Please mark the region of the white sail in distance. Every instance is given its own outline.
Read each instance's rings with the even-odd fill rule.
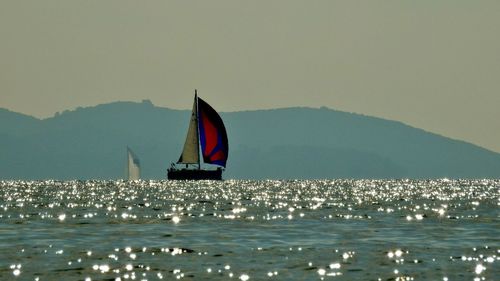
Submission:
[[[197,105],[197,97],[195,96],[192,112],[187,135],[184,146],[183,151],[179,159],[178,163],[185,164],[195,164],[199,163],[199,140],[198,136]]]
[[[127,147],[127,163],[128,165],[127,170],[128,180],[136,180],[140,179],[140,163],[138,157],[133,153],[131,149]]]

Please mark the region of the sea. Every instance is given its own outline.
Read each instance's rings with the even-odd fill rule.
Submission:
[[[500,280],[500,180],[277,180],[173,181],[98,181],[0,181],[0,280],[288,280]]]

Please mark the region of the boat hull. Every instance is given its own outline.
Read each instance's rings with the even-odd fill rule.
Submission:
[[[213,170],[181,169],[176,169],[172,168],[168,170],[167,175],[169,180],[222,180],[222,169]]]

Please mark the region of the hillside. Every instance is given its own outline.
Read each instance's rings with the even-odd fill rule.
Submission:
[[[398,122],[323,108],[287,108],[283,109],[222,113],[228,132],[230,150],[226,178],[260,179],[265,178],[281,179],[330,178],[437,178],[441,177],[464,178],[498,178],[500,174],[500,154],[466,143],[423,131]],[[141,103],[119,102],[66,111],[51,118],[41,120],[0,108],[0,179],[111,179],[122,178],[125,173],[125,153],[128,144],[141,159],[143,179],[166,179],[166,168],[179,157],[185,137],[190,112],[156,107],[147,100]]]

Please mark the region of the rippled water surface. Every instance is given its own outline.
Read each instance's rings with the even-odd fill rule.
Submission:
[[[367,180],[305,181],[243,181],[229,180],[224,182],[120,181],[42,181],[38,182],[0,181],[0,280],[262,280],[500,280],[500,180],[376,181]]]

